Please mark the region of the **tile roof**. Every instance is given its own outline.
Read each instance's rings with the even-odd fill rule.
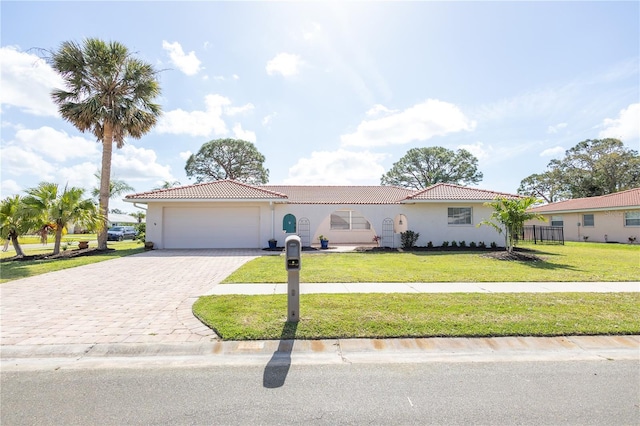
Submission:
[[[131,200],[208,200],[214,199],[219,200],[287,200],[287,195],[274,192],[258,186],[254,186],[231,180],[221,180],[217,181],[145,192],[127,195],[124,199]]]
[[[438,183],[415,193],[406,199],[413,201],[442,201],[453,200],[476,201],[491,201],[498,197],[511,198],[519,198],[520,196],[512,194],[498,192],[466,187],[452,184]]]
[[[640,187],[628,190],[601,196],[573,199],[548,204],[531,209],[531,211],[539,213],[584,210],[597,210],[619,208],[632,208],[636,209],[640,208]]]
[[[126,195],[126,200],[143,202],[157,200],[218,200],[223,201],[236,200],[240,201],[253,200],[278,201],[294,204],[396,204],[404,202],[427,201],[448,201],[453,200],[476,201],[490,201],[498,196],[517,197],[516,195],[478,189],[448,184],[437,184],[423,190],[418,191],[392,186],[341,186],[293,185],[250,185],[230,180],[217,181]]]
[[[266,185],[261,187],[280,193],[286,194],[288,198],[288,202],[294,204],[394,204],[412,194],[414,191],[408,189],[392,186],[308,186]]]

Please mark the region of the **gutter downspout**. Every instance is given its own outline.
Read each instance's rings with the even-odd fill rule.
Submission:
[[[269,204],[270,204],[271,212],[271,220],[272,218],[271,225],[271,239],[275,239],[275,207],[273,201],[270,201]]]
[[[134,207],[147,211],[148,207],[142,207],[141,205],[137,205],[139,204],[135,202],[133,203]]]

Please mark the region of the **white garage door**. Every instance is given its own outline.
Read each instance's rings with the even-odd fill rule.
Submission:
[[[260,223],[258,207],[203,208],[191,207],[187,208],[179,207],[165,207],[163,220],[164,226],[164,246],[169,249],[174,248],[260,248],[259,233]]]

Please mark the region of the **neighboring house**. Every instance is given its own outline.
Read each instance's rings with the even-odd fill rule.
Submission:
[[[323,235],[333,244],[372,244],[375,236],[381,236],[380,246],[400,247],[400,232],[408,230],[420,233],[417,246],[425,246],[431,241],[435,247],[446,241],[484,242],[487,246],[493,242],[504,247],[504,237],[488,226],[476,227],[479,222],[490,217],[492,209],[482,204],[499,196],[513,198],[519,196],[447,184],[439,184],[417,191],[391,186],[329,186],[251,185],[229,180],[211,182],[127,195],[124,201],[138,204],[147,204],[146,223],[146,239],[153,242],[156,248],[267,248],[269,239],[273,238],[283,247],[286,236],[293,234],[299,235],[304,246],[318,245],[318,236]]]
[[[525,224],[529,225],[556,226],[563,226],[565,241],[574,241],[614,242],[627,243],[633,241],[640,242],[640,187],[629,190],[601,196],[573,199],[548,204],[531,209],[531,211],[542,214],[549,222],[530,221]]]
[[[127,214],[108,213],[107,217],[108,227],[114,226],[125,225],[133,225],[138,223],[138,219],[134,217]]]

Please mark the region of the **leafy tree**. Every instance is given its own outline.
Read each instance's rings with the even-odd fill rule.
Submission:
[[[18,195],[5,198],[0,204],[0,237],[5,240],[9,238],[14,248],[17,256],[22,257],[24,254],[18,241],[18,237],[27,233],[32,229],[33,224],[24,213],[23,199]]]
[[[186,174],[189,178],[194,177],[198,183],[202,182],[229,179],[251,184],[264,184],[268,182],[269,170],[264,168],[265,157],[255,147],[253,143],[241,140],[231,139],[216,139],[203,144],[197,154],[192,154],[187,161],[185,168]]]
[[[134,188],[122,180],[116,179],[110,179],[109,186],[109,199],[131,192],[135,192],[135,188]],[[99,198],[100,194],[100,188],[96,188],[98,187],[92,189],[91,193],[94,198]],[[93,174],[100,183],[101,181],[101,176],[100,172]]]
[[[541,174],[533,174],[522,180],[519,188],[518,189],[518,194],[532,196],[538,198],[542,198],[546,203],[550,203],[560,201],[569,198],[570,195],[563,187],[559,170],[555,169],[553,170],[549,170]]]
[[[610,138],[597,140],[585,140],[565,152],[565,157],[560,160],[555,159],[548,164],[546,173],[530,175],[522,181],[518,191],[522,194],[537,196],[543,196],[547,202],[557,201],[566,198],[582,198],[609,194],[633,188],[640,186],[640,157],[637,151],[626,148],[622,142],[617,139]]]
[[[51,226],[55,231],[54,255],[59,253],[62,236],[71,221],[91,230],[98,229],[104,223],[104,219],[94,201],[90,199],[83,199],[85,189],[73,187],[69,188],[65,186],[64,190],[60,192],[58,184],[42,182],[37,187],[24,191],[28,194],[23,200],[27,215],[32,221],[39,222],[39,227],[46,226]]]
[[[111,160],[114,141],[118,149],[124,145],[126,137],[140,138],[154,126],[161,111],[161,107],[151,101],[160,94],[160,87],[156,77],[157,71],[149,64],[135,58],[123,44],[116,42],[105,42],[96,38],[88,38],[81,44],[70,41],[63,42],[57,51],[53,52],[51,58],[52,68],[62,75],[66,85],[66,90],[55,89],[52,93],[52,98],[58,106],[61,116],[83,132],[91,131],[102,145],[101,177],[99,203],[104,225],[98,234],[98,250],[107,250],[107,230],[106,223],[110,196]]]
[[[519,237],[522,233],[525,221],[535,219],[547,221],[541,214],[528,211],[528,209],[540,201],[534,197],[526,197],[513,199],[502,197],[498,197],[494,201],[483,204],[494,209],[489,220],[484,220],[476,226],[488,225],[494,228],[501,234],[505,230],[506,244],[506,249],[510,254],[517,244]]]
[[[479,183],[484,175],[477,170],[478,159],[468,151],[463,149],[455,151],[440,147],[411,148],[398,162],[394,163],[391,169],[381,177],[381,185],[394,185],[416,190],[423,189],[438,183],[465,184]]]

